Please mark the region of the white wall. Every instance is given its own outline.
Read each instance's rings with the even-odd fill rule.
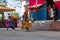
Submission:
[[[19,1],[11,0],[7,0],[7,7],[15,8],[16,12],[21,16],[23,15],[25,10],[24,9],[24,5],[26,5],[26,1],[23,2]]]
[[[12,15],[12,12],[4,12],[4,19],[7,20],[8,20],[8,16]],[[11,15],[8,15],[9,14]]]

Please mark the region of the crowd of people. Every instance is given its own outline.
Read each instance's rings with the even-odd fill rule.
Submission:
[[[11,28],[14,30],[15,28],[19,28],[26,29],[28,31],[30,26],[31,28],[32,26],[32,24],[28,21],[30,21],[28,17],[28,14],[25,12],[23,16],[22,15],[22,19],[21,16],[18,20],[14,20],[14,18],[12,17],[7,17],[10,19],[3,21],[5,20],[1,20],[0,23],[0,25],[1,23],[0,28],[7,28],[7,31],[10,27]]]
[[[0,23],[0,25],[1,23],[0,28],[7,28],[8,31],[8,27],[9,28],[15,29],[15,23],[13,19],[11,18],[7,19],[9,20],[1,20]]]

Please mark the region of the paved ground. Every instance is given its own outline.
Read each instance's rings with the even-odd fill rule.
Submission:
[[[26,32],[23,30],[19,29],[15,29],[14,31],[11,29],[8,30],[4,29],[5,30],[0,29],[0,40],[60,40],[60,32],[58,31],[44,31],[38,30],[38,31]]]
[[[33,26],[31,30],[31,32],[26,32],[26,31],[19,28],[20,29],[16,28],[15,30],[10,29],[8,30],[5,29],[7,28],[3,28],[1,29],[0,27],[0,40],[60,40],[60,31],[49,31],[43,30],[45,31],[40,30],[36,30],[42,28],[47,28],[51,22],[49,21],[45,22],[47,23],[41,24],[40,23],[42,22],[37,22],[33,24]]]

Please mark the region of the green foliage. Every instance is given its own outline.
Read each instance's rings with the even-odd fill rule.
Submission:
[[[15,13],[12,13],[13,18],[19,18],[19,17],[18,13],[14,12]]]
[[[24,5],[25,9],[28,9],[28,5]]]
[[[7,7],[4,5],[0,5],[2,7]]]
[[[0,15],[0,20],[2,20],[2,17]]]

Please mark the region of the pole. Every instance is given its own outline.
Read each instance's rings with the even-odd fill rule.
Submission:
[[[4,11],[2,11],[2,21],[4,21]]]

